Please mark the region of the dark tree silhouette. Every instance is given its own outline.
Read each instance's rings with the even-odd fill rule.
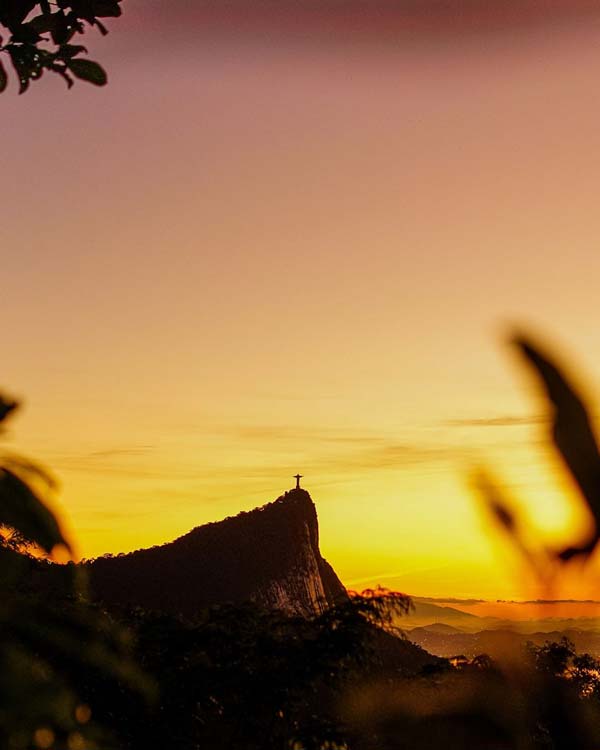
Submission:
[[[8,454],[0,457],[0,602],[0,746],[13,748],[50,747],[60,750],[78,750],[107,742],[101,726],[94,721],[95,706],[82,696],[91,678],[102,684],[113,699],[121,693],[150,694],[152,688],[131,657],[127,634],[101,611],[85,603],[82,573],[73,563],[57,567],[52,585],[36,586],[36,580],[50,564],[46,557],[58,547],[69,549],[69,544],[43,494],[52,486],[51,478],[32,462]],[[0,423],[15,411],[17,404],[0,396]],[[24,547],[38,550],[40,557],[20,554]]]
[[[39,79],[46,70],[60,75],[70,89],[75,77],[98,85],[104,85],[107,80],[106,73],[98,63],[81,56],[88,51],[83,45],[73,43],[76,36],[84,33],[86,25],[97,27],[103,35],[108,31],[100,19],[108,17],[117,17],[121,15],[120,0],[26,0],[0,0],[0,28],[9,33],[7,41],[0,35],[0,49],[11,62],[19,82],[19,93],[26,91],[31,81]],[[5,67],[0,59],[0,93],[8,86],[8,75]]]

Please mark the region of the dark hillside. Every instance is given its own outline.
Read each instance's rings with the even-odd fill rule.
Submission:
[[[302,489],[293,489],[269,504],[224,520],[198,527],[170,543],[113,557],[108,556],[86,563],[94,596],[109,603],[131,606],[138,605],[148,609],[193,616],[206,606],[226,602],[241,603],[247,600],[294,615],[312,616],[347,595],[332,567],[320,556],[317,513],[309,493]]]

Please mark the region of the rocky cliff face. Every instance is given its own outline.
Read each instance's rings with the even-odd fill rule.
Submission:
[[[316,508],[308,492],[295,488],[273,502],[250,512],[197,528],[168,544],[123,555],[100,558],[87,564],[93,595],[109,603],[133,605],[192,616],[208,605],[225,602],[239,603],[252,600],[271,608],[280,609],[291,615],[309,616],[320,612],[329,605],[346,597],[346,591],[333,570],[320,554]]]

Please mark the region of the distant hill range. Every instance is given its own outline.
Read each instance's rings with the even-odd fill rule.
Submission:
[[[468,626],[477,627],[482,618],[452,607],[446,605],[434,604],[429,601],[417,597],[413,597],[413,608],[410,614],[399,623],[403,627],[411,627],[436,623],[456,625],[461,625],[468,630]]]
[[[94,597],[112,604],[134,606],[191,616],[206,606],[226,602],[240,603],[251,600],[270,608],[280,609],[291,615],[311,616],[347,596],[346,590],[332,568],[321,555],[316,508],[308,492],[302,489],[293,489],[267,505],[218,522],[200,526],[170,543],[117,556],[105,556],[85,563]]]
[[[465,632],[447,625],[436,623],[428,626],[418,627],[406,632],[410,640],[433,654],[447,658],[460,655],[470,658],[484,653],[494,657],[518,656],[528,641],[538,646],[548,642],[558,641],[563,637],[567,637],[575,646],[579,653],[589,653],[595,656],[600,656],[600,633],[574,628],[549,631],[521,631],[516,627],[517,623],[506,623],[503,628],[481,630],[477,632]]]

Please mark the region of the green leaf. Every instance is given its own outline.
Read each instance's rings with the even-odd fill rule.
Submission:
[[[67,61],[67,65],[69,69],[76,77],[102,87],[107,83],[107,76],[103,68],[97,63],[90,60],[72,59]]]
[[[64,545],[68,550],[70,548],[61,531],[54,515],[33,490],[14,473],[3,467],[0,471],[0,524],[8,526],[18,531],[28,540],[38,545],[49,554],[56,545]]]

